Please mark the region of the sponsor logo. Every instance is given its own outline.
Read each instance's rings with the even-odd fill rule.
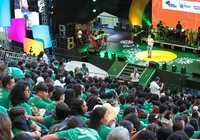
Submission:
[[[169,7],[176,8],[177,8],[177,6],[169,1],[166,1],[166,3]]]
[[[194,4],[193,8],[196,10],[200,10],[200,6],[195,6]]]
[[[186,4],[187,3],[180,3],[180,8],[191,8],[191,6]]]

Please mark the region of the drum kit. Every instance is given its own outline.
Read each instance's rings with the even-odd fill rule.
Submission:
[[[194,45],[195,42],[200,41],[200,32],[196,31],[192,29],[190,29],[184,30],[186,29],[177,30],[173,28],[171,28],[167,26],[165,28],[164,26],[162,27],[150,28],[149,30],[149,34],[151,34],[153,39],[158,40],[156,39],[160,40],[169,39],[173,42],[176,42],[180,40],[183,40],[184,43],[190,45]]]

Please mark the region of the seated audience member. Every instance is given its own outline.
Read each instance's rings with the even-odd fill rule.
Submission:
[[[14,107],[19,106],[24,108],[26,111],[28,115],[33,115],[31,106],[28,103],[27,105],[27,101],[30,97],[30,93],[29,84],[27,81],[18,81],[14,86],[10,93],[10,96],[9,96],[11,104]]]
[[[155,133],[149,130],[144,130],[142,132],[141,130],[138,134],[137,133],[136,140],[157,140],[157,137]]]
[[[126,120],[120,122],[120,126],[124,127],[125,128],[129,131],[129,135],[132,136],[133,133],[135,133],[134,127],[132,123],[130,121]]]
[[[34,106],[32,107],[36,107],[40,109],[43,108],[43,109],[47,108],[48,104],[44,101],[42,100],[45,99],[46,99],[48,94],[48,87],[44,84],[38,84],[36,87],[36,95],[35,97],[31,97],[28,101],[29,105]]]
[[[13,87],[15,83],[15,81],[13,77],[9,75],[6,75],[2,77],[2,88],[0,88],[0,105],[7,109],[9,109],[9,96],[10,92]]]
[[[17,135],[12,139],[15,140],[33,140],[33,138],[29,135],[25,133],[21,133]]]
[[[156,133],[157,135],[157,140],[167,140],[167,139],[173,132],[173,128],[172,130],[171,126],[162,126],[164,127],[160,127],[157,131]]]
[[[50,104],[54,102],[51,100],[53,95],[54,87],[52,84],[47,84],[48,90],[48,95],[45,97],[47,98],[42,100],[44,101],[48,104]]]
[[[193,135],[194,134],[194,130],[195,130],[193,126],[189,124],[187,124],[184,129],[184,131],[190,139]]]
[[[56,86],[53,92],[52,98],[54,101],[48,105],[47,109],[50,110],[55,110],[57,104],[61,102],[64,102],[65,98],[65,93],[63,88],[59,86]]]
[[[40,138],[41,134],[39,131],[41,131],[41,128],[34,123],[33,121],[29,120],[27,113],[24,108],[20,107],[14,107],[10,110],[9,114],[10,120],[11,118],[12,126],[12,130],[15,136],[21,133],[25,133],[29,135],[34,138]],[[33,129],[33,133],[32,131]]]
[[[30,119],[45,125],[45,126],[49,128],[53,125],[57,123],[59,123],[63,121],[68,118],[70,110],[68,106],[68,105],[63,102],[61,102],[56,105],[55,113],[54,111],[53,115],[45,116],[47,117],[42,118],[31,116],[29,116]]]
[[[139,82],[139,78],[140,76],[137,70],[137,69],[134,68],[134,72],[132,74],[131,72],[130,79],[131,77],[131,82],[138,83]]]
[[[130,140],[130,136],[128,130],[126,128],[119,126],[113,129],[112,130],[109,134],[107,138],[107,140]]]
[[[173,133],[168,137],[168,139],[166,140],[177,140],[175,139],[182,140],[189,140],[189,138],[185,132],[183,131],[177,131]]]
[[[108,127],[113,123],[113,121],[112,119],[109,123],[108,120],[108,113],[106,108],[104,107],[96,107],[93,111],[90,117],[90,119],[88,127],[94,129],[98,132],[99,135],[102,140],[106,140],[108,135],[112,129],[110,128],[112,127]]]
[[[1,123],[0,128],[0,139],[3,140],[12,140],[13,136],[12,129],[11,131],[12,127],[12,124],[10,118],[4,114],[0,113],[0,125]]]
[[[82,120],[84,123],[87,119],[85,116],[86,111],[87,113],[87,108],[88,108],[85,101],[81,99],[75,99],[72,103],[70,110],[70,115],[72,116],[76,116],[82,119]]]
[[[89,75],[89,70],[85,63],[83,63],[81,68],[80,69],[82,72],[84,76],[88,77]]]
[[[99,135],[96,130],[89,128],[87,128],[83,121],[80,118],[72,116],[72,117],[69,118],[67,122],[67,130],[66,130],[49,135],[43,137],[39,140],[60,140],[62,138],[66,138],[70,140],[79,140],[83,139],[88,140],[101,140],[101,137],[100,139]]]

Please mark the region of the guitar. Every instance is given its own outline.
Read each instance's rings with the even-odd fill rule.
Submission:
[[[133,38],[136,37],[143,32],[145,31],[143,30],[139,31],[141,32],[135,33],[133,34]]]

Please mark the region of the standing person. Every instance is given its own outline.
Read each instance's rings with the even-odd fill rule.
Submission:
[[[150,90],[152,94],[158,94],[156,95],[160,96],[160,93],[163,89],[164,85],[162,82],[161,86],[159,86],[160,78],[159,77],[155,77],[154,82],[153,80],[150,84]]]
[[[139,82],[139,78],[140,76],[136,68],[134,68],[134,72],[132,74],[131,72],[130,78],[131,76],[131,82],[138,83]]]
[[[148,54],[148,58],[151,58],[152,56],[152,48],[154,44],[154,40],[152,39],[150,34],[149,33],[147,40],[146,40],[148,47],[147,45]]]
[[[79,26],[77,29],[77,45],[78,47],[82,47],[83,46],[82,33],[83,35],[81,28]]]
[[[49,61],[47,54],[48,54],[48,49],[47,51],[45,48],[44,53],[42,57],[43,62],[48,65],[48,61]]]

